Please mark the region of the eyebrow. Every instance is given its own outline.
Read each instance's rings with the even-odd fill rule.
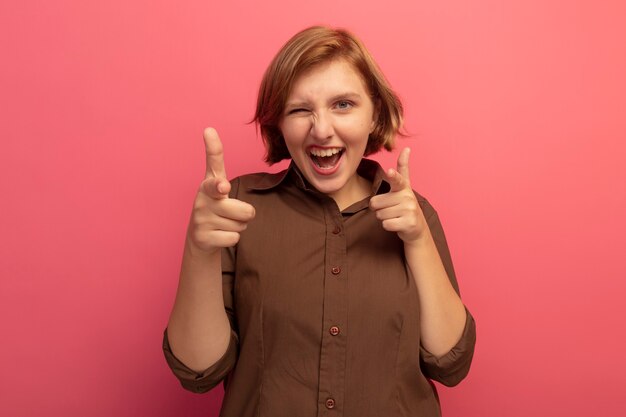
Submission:
[[[362,98],[360,94],[353,92],[349,91],[332,96],[329,100],[330,103],[340,100],[358,100]],[[292,102],[287,102],[284,109],[289,109],[303,107],[305,107],[310,103],[306,101],[296,101]]]

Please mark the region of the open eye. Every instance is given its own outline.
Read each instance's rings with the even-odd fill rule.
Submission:
[[[335,106],[340,110],[347,110],[353,107],[353,103],[347,100],[341,100],[337,102]]]

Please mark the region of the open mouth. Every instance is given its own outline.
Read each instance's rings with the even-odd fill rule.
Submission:
[[[340,160],[343,153],[345,149],[337,147],[338,148],[318,148],[317,147],[309,149],[309,155],[315,166],[322,170],[331,170],[335,168]]]

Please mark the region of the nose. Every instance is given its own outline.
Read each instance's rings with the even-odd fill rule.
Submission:
[[[313,138],[320,141],[324,141],[330,139],[334,134],[334,130],[332,121],[332,117],[324,112],[318,112],[312,116],[312,119],[310,133]]]

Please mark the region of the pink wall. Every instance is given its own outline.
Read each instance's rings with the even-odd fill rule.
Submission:
[[[403,142],[413,147],[412,183],[436,205],[445,225],[465,300],[477,318],[479,338],[472,374],[457,389],[441,389],[445,417],[582,416],[622,416],[626,411],[625,303],[626,195],[626,8],[623,1],[519,0],[370,1],[271,2],[263,7],[233,2],[75,1],[12,1],[0,5],[0,124],[2,145],[0,149],[0,315],[2,323],[0,350],[0,416],[215,416],[221,393],[199,396],[183,391],[167,369],[160,349],[161,335],[173,300],[185,226],[195,190],[203,174],[202,127],[215,125],[225,143],[229,176],[264,169],[261,141],[247,121],[251,119],[258,82],[272,55],[292,33],[315,22],[348,26],[364,39],[406,104],[407,127],[414,135]],[[380,160],[391,165],[396,155],[380,155]]]

